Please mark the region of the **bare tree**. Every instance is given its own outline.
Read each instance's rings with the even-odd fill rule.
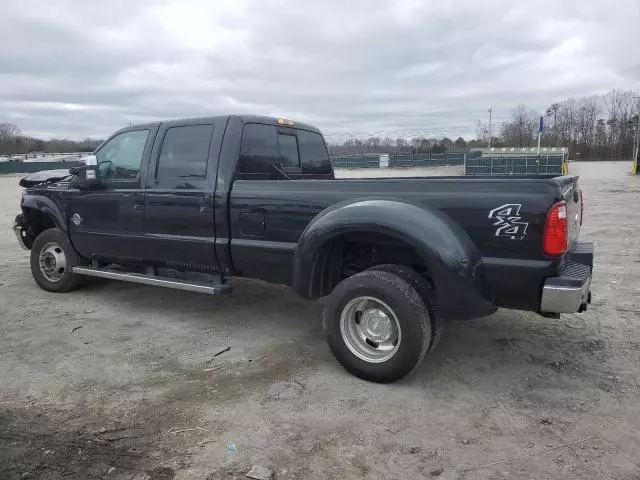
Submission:
[[[11,123],[0,123],[0,141],[4,141],[11,140],[20,135],[20,129],[15,125]]]
[[[547,109],[546,113],[547,117],[549,117],[551,125],[547,130],[548,132],[546,138],[547,143],[556,145],[558,137],[557,128],[558,130],[558,124],[557,119],[560,108],[560,103],[554,103]]]
[[[487,121],[477,120],[475,125],[476,135],[476,139],[482,142],[483,145],[486,146],[488,145],[489,135],[489,129]]]
[[[593,157],[592,148],[595,142],[595,136],[596,124],[600,111],[600,105],[596,97],[586,97],[578,100],[578,107],[576,112],[575,127],[575,153],[579,152],[585,157]]]
[[[514,146],[523,147],[531,146],[535,141],[535,135],[538,123],[538,117],[535,111],[527,109],[525,105],[520,105],[512,111],[512,120],[503,123],[501,129],[501,135],[502,139],[506,144]]]
[[[19,128],[15,125],[11,123],[0,123],[0,154],[4,154],[19,153],[17,144],[20,137],[20,132]]]

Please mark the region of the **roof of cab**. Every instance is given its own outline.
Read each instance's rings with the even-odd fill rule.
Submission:
[[[286,127],[289,125],[281,125],[276,122],[280,117],[274,117],[255,115],[219,115],[221,116],[201,117],[163,120],[163,121],[132,125],[122,128],[113,133],[110,138],[120,133],[128,131],[144,129],[151,129],[159,127],[161,125],[167,125],[183,123],[205,123],[223,120],[233,117],[239,118],[244,123],[258,123]],[[321,134],[321,132],[318,128],[311,125],[293,120],[293,127],[314,132]]]
[[[286,126],[288,125],[279,125],[277,122],[278,119],[283,117],[274,117],[255,115],[222,115],[220,116],[202,117],[175,119],[165,120],[158,122],[134,125],[122,128],[118,132],[135,129],[146,128],[153,128],[162,124],[167,125],[174,123],[182,123],[186,122],[191,123],[204,123],[222,120],[232,117],[238,118],[244,123],[258,123],[271,125]],[[293,127],[311,131],[321,133],[319,129],[309,124],[294,121]]]
[[[274,117],[255,115],[236,115],[245,123],[261,123],[265,124],[283,126],[287,125],[279,125],[277,122],[278,119],[284,117]],[[311,131],[321,133],[317,127],[305,123],[299,122],[293,119],[286,119],[294,121],[292,127]]]

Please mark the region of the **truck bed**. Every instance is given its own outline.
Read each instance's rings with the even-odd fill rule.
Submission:
[[[556,258],[548,258],[543,255],[541,238],[548,209],[556,202],[566,199],[571,214],[575,214],[577,206],[574,191],[577,187],[577,176],[535,176],[510,177],[411,177],[407,178],[270,181],[235,181],[231,193],[230,223],[233,233],[231,242],[233,257],[243,274],[280,281],[290,277],[291,271],[281,266],[292,264],[281,257],[292,257],[299,238],[312,219],[329,206],[358,199],[391,199],[437,210],[446,215],[461,227],[480,251],[497,303],[502,306],[525,306],[535,310],[539,301],[539,292],[530,288],[532,283],[542,285],[544,278],[558,274],[562,263]],[[247,212],[256,212],[252,220],[263,218],[267,225],[265,235],[259,238],[243,235],[249,229]],[[500,234],[497,214],[505,206],[512,209],[510,215],[502,218],[513,225],[515,234]],[[252,265],[261,266],[260,271],[254,271]],[[513,295],[513,291],[522,292],[521,296]]]

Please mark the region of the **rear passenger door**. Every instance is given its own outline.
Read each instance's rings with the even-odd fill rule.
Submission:
[[[323,207],[303,179],[332,179],[333,175],[327,149],[320,133],[300,129],[264,124],[249,123],[244,125],[239,156],[229,203],[231,237],[230,248],[233,264],[236,270],[245,276],[283,283],[290,282],[292,274],[292,260],[298,239],[309,222]]]
[[[210,146],[216,143],[216,136],[220,134],[212,121],[195,124],[184,122],[170,122],[161,126],[151,158],[145,193],[145,237],[149,247],[148,258],[159,265],[203,271],[217,271],[217,264],[215,254],[215,228],[213,202],[213,195],[217,166],[217,151]]]

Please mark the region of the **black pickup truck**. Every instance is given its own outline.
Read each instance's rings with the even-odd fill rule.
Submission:
[[[593,244],[577,241],[582,221],[582,194],[575,176],[467,177],[400,178],[335,180],[325,141],[317,128],[288,120],[254,116],[221,116],[132,126],[116,132],[86,159],[86,167],[41,173],[20,180],[25,189],[14,229],[21,246],[31,250],[31,271],[38,285],[48,291],[67,292],[92,276],[215,294],[231,291],[230,277],[246,277],[290,285],[304,298],[326,297],[323,315],[329,347],[342,365],[355,375],[376,382],[391,382],[409,373],[437,343],[446,319],[485,316],[499,307],[531,311],[557,318],[560,313],[582,312],[590,301]]]

